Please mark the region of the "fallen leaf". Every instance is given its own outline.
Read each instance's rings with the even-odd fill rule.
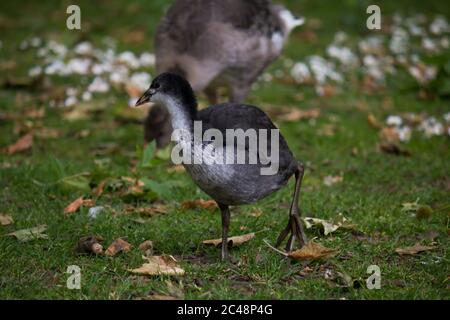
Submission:
[[[174,165],[176,166],[169,167],[167,170],[167,172],[172,173],[180,173],[185,172],[185,169],[183,165]]]
[[[168,209],[166,205],[160,204],[156,204],[149,207],[139,208],[134,211],[140,214],[148,216],[152,216],[160,214],[164,214],[168,213]]]
[[[25,242],[36,239],[48,239],[48,235],[42,233],[46,231],[48,225],[40,225],[38,226],[33,228],[17,230],[17,231],[7,234],[7,236],[12,236],[16,237],[19,241],[24,242]]]
[[[11,145],[6,148],[6,152],[11,155],[17,153],[25,151],[31,148],[33,144],[33,133],[28,133],[19,139],[18,141]]]
[[[107,180],[104,180],[100,182],[97,186],[98,187],[95,187],[93,191],[96,196],[99,197],[103,194],[105,186],[107,182]]]
[[[319,117],[320,115],[320,109],[314,108],[316,109],[305,110],[301,110],[297,108],[283,108],[282,110],[282,114],[277,117],[281,121],[298,121],[308,119],[315,119]]]
[[[71,203],[64,209],[64,213],[71,214],[76,212],[82,205],[87,207],[91,207],[95,205],[95,201],[91,199],[83,199],[83,197],[80,197]]]
[[[379,150],[385,153],[389,154],[405,156],[411,156],[411,152],[403,147],[402,147],[396,143],[380,143],[378,147],[379,147]]]
[[[107,249],[105,252],[105,255],[109,256],[113,256],[121,252],[128,252],[132,249],[132,245],[120,238],[113,241],[113,242]]]
[[[153,253],[153,242],[151,240],[147,240],[143,242],[139,245],[139,250],[141,250],[145,255],[146,256],[151,256]]]
[[[238,246],[246,242],[247,242],[255,237],[255,233],[251,233],[242,235],[238,236],[230,237],[228,239],[228,246],[233,247]],[[222,242],[222,238],[219,239],[205,240],[201,243],[208,245],[220,246]]]
[[[184,270],[178,266],[177,262],[173,256],[164,255],[166,256],[159,256],[143,257],[147,262],[140,267],[135,269],[128,270],[131,272],[136,274],[145,275],[164,275],[181,276],[185,274]]]
[[[415,244],[415,245],[410,247],[400,248],[395,249],[395,252],[401,255],[414,255],[422,252],[427,251],[433,250],[437,248],[436,246],[424,246],[419,244]]]
[[[251,216],[256,218],[260,217],[263,213],[263,211],[259,208],[257,208],[249,214]]]
[[[325,176],[323,180],[324,185],[329,186],[335,185],[335,184],[343,182],[344,178],[343,176]]]
[[[105,240],[101,237],[97,236],[88,236],[80,238],[80,239],[75,249],[76,253],[81,254],[93,253],[94,254],[102,254],[103,252],[103,246],[99,243]]]
[[[4,214],[0,214],[0,223],[2,226],[6,226],[12,224],[14,222],[12,217],[9,215]]]
[[[395,127],[386,127],[382,128],[379,134],[379,136],[380,140],[384,143],[388,143],[392,144],[393,143],[397,143],[400,141],[400,137],[398,132]]]
[[[419,199],[418,198],[415,202],[405,203],[402,204],[402,209],[400,210],[404,213],[408,213],[413,214],[420,220],[430,218],[434,211],[431,207],[427,205],[423,205],[418,203]]]
[[[186,201],[181,204],[182,209],[188,210],[190,209],[197,208],[210,209],[212,210],[217,208],[217,204],[214,200],[210,200],[196,199],[197,200],[190,201]]]
[[[334,232],[340,228],[351,229],[352,229],[356,226],[352,224],[345,218],[345,217],[340,214],[339,216],[334,219],[330,221],[325,220],[317,218],[307,217],[301,219],[305,222],[305,226],[308,230],[314,226],[319,226],[323,228],[324,234],[325,236],[329,234]]]
[[[310,241],[300,249],[292,252],[288,252],[288,256],[296,260],[315,260],[324,258],[324,259],[332,257],[336,254],[336,250],[327,248],[320,245],[312,241]]]
[[[373,114],[369,114],[367,120],[370,125],[374,128],[376,129],[380,129],[382,126],[380,122],[378,120]]]
[[[150,295],[141,299],[145,300],[179,300],[181,299],[176,297],[165,295],[156,294],[152,294]]]
[[[39,138],[44,139],[57,138],[61,136],[61,132],[59,129],[53,128],[47,128],[45,127],[35,131],[35,135]]]

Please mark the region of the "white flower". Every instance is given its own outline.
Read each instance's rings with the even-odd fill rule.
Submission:
[[[86,58],[80,59],[82,58],[74,58],[69,61],[67,67],[70,73],[85,75],[89,73],[89,71],[91,64],[91,60]]]
[[[408,52],[409,37],[408,33],[402,28],[395,28],[394,32],[389,45],[390,50],[395,54],[400,54]]]
[[[140,72],[138,73],[134,73],[130,78],[130,82],[132,86],[137,88],[141,90],[141,91],[145,91],[150,86],[151,82],[151,77],[148,73],[144,72]]]
[[[91,43],[86,41],[85,41],[76,45],[75,49],[74,47],[74,51],[76,54],[83,55],[88,55],[93,53],[93,47]]]
[[[128,102],[129,107],[135,107],[136,104],[139,98],[130,98]]]
[[[82,96],[82,100],[85,101],[90,101],[92,98],[92,93],[88,91],[87,91],[83,93]]]
[[[64,106],[69,107],[76,105],[78,101],[76,97],[74,96],[69,96],[65,99]]]
[[[35,77],[40,75],[41,73],[42,75],[42,67],[40,66],[36,66],[32,68],[31,68],[28,73],[29,76],[31,77]]]
[[[441,34],[450,32],[450,27],[446,19],[442,16],[437,16],[439,17],[436,17],[432,23],[431,22],[430,29],[431,33],[435,34],[436,35],[441,35]]]
[[[297,82],[302,83],[306,81],[311,78],[311,73],[308,67],[305,63],[299,62],[295,64],[291,70],[291,75]]]
[[[64,58],[66,55],[68,51],[68,50],[65,45],[58,43],[55,41],[52,40],[48,43],[47,48],[57,56],[60,58]]]
[[[423,38],[422,41],[422,48],[427,51],[430,52],[437,52],[438,50],[436,43],[430,38]]]
[[[326,83],[327,78],[337,82],[342,82],[343,80],[342,75],[335,71],[333,63],[326,61],[323,57],[317,56],[310,56],[309,61],[310,67],[315,77],[316,81],[320,84]]]
[[[42,41],[41,39],[37,37],[33,37],[30,41],[30,45],[35,48],[39,47],[40,45],[41,47]]]
[[[411,138],[411,132],[412,132],[410,128],[406,126],[402,127],[396,128],[396,131],[398,135],[400,141],[405,142],[409,141]]]
[[[121,65],[119,65],[114,68],[110,75],[110,81],[115,84],[123,84],[127,82],[128,80],[129,71],[128,70],[125,66]]]
[[[446,113],[443,117],[446,122],[450,123],[450,112]]]
[[[419,129],[420,130],[424,132],[425,136],[429,137],[434,135],[439,136],[437,135],[442,135],[444,132],[444,128],[442,124],[438,122],[437,122],[436,118],[432,117],[430,117],[424,121],[420,124]]]
[[[142,53],[139,59],[139,62],[142,67],[153,67],[155,64],[156,59],[154,54],[146,52],[144,53]]]
[[[387,125],[392,126],[396,126],[398,127],[402,125],[403,121],[401,117],[397,116],[390,115],[387,119],[386,122]]]
[[[349,48],[345,47],[340,47],[333,45],[332,45],[327,48],[327,52],[329,56],[336,59],[342,64],[347,67],[352,67],[358,65],[358,59],[357,57]]]
[[[88,91],[93,92],[107,92],[109,89],[109,85],[105,80],[100,77],[97,76],[89,86],[88,89]]]
[[[65,65],[63,61],[59,60],[55,60],[45,68],[45,74],[50,75],[66,75],[68,74],[66,65]]]
[[[127,51],[122,53],[117,57],[117,61],[121,63],[123,63],[129,66],[130,68],[135,69],[139,68],[140,64],[139,60],[138,60],[133,52]]]

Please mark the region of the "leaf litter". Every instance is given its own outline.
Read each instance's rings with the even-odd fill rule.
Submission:
[[[181,276],[185,274],[185,269],[180,268],[176,260],[173,256],[169,255],[165,255],[161,256],[142,257],[146,261],[141,267],[134,269],[130,269],[129,271],[135,274],[144,275],[157,276],[162,275],[177,276]]]

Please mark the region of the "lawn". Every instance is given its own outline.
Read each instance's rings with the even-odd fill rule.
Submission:
[[[382,84],[376,83],[364,74],[362,65],[349,71],[336,63],[343,80],[318,84],[310,79],[296,80],[288,72],[293,64],[312,55],[327,57],[327,49],[339,30],[346,33],[345,45],[358,52],[358,42],[373,35],[391,38],[395,12],[406,18],[421,13],[429,23],[439,14],[450,20],[450,6],[443,1],[380,1],[383,18],[383,31],[371,31],[366,28],[366,9],[371,1],[282,1],[292,10],[306,17],[307,23],[293,32],[281,58],[269,68],[268,72],[255,87],[247,102],[261,107],[273,117],[297,158],[307,165],[300,202],[303,216],[332,221],[343,215],[352,224],[325,235],[320,226],[307,229],[308,236],[321,245],[336,250],[335,256],[311,261],[294,261],[269,248],[287,222],[294,181],[277,193],[256,204],[232,208],[230,235],[256,234],[253,239],[231,250],[232,263],[220,262],[220,249],[203,245],[203,240],[221,238],[219,210],[187,205],[187,201],[210,198],[198,189],[186,173],[173,166],[166,149],[155,153],[151,145],[144,149],[142,128],[138,123],[146,111],[127,107],[135,89],[117,85],[104,92],[96,91],[91,99],[67,100],[72,87],[82,93],[92,82],[94,76],[82,74],[30,76],[29,70],[38,65],[44,66],[47,52],[37,52],[51,40],[64,45],[71,54],[75,45],[86,40],[96,48],[115,47],[116,52],[151,53],[155,28],[169,1],[78,1],[82,14],[82,30],[66,30],[67,2],[3,1],[0,5],[0,194],[0,213],[5,221],[0,227],[0,299],[142,299],[163,296],[191,299],[449,299],[449,294],[450,142],[449,137],[450,49],[432,53],[414,50],[439,72],[434,80],[421,83],[395,63],[397,73],[387,75]],[[154,255],[172,255],[186,272],[183,276],[142,276],[129,272],[144,263],[139,246],[144,240],[152,240]],[[102,236],[104,248],[120,237],[134,246],[131,250],[113,256],[77,254],[75,248],[80,238],[90,235]],[[22,241],[6,234],[46,224],[45,238]],[[92,200],[104,209],[93,218],[89,213],[89,200],[73,214],[63,210],[79,197]],[[81,290],[67,289],[67,268],[73,264],[81,268]],[[381,270],[381,288],[373,290],[366,288],[367,268],[376,264]],[[22,151],[9,147],[31,131],[34,139]],[[428,247],[426,251],[400,255],[395,249],[412,247],[417,244]],[[400,132],[392,123],[400,119],[411,128],[411,132]],[[154,77],[155,73],[150,63],[140,68]],[[200,106],[207,106],[206,99],[200,95]],[[33,48],[33,37],[41,39]],[[410,46],[416,48],[421,46],[410,40]]]

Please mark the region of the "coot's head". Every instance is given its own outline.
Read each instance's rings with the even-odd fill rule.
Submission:
[[[195,95],[188,81],[181,76],[173,73],[163,73],[154,79],[150,87],[136,103],[136,107],[149,102],[160,103],[164,105],[167,105],[169,101],[175,101],[183,108],[193,115],[195,115],[197,104]]]

